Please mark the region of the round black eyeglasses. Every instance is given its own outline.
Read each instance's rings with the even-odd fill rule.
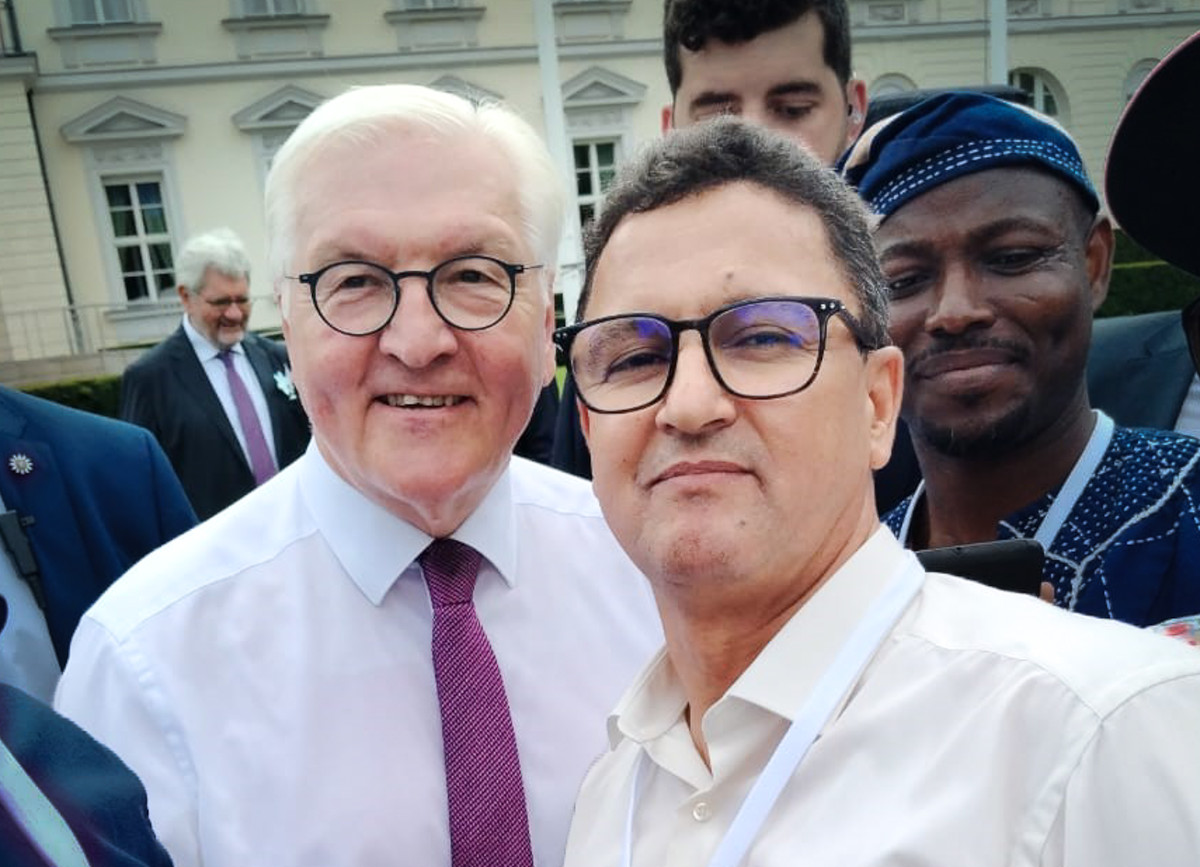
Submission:
[[[869,352],[882,346],[837,298],[764,297],[729,304],[700,319],[674,320],[652,314],[623,314],[604,317],[555,330],[554,339],[567,358],[581,399],[588,408],[599,413],[629,413],[654,404],[666,394],[672,382],[679,353],[679,337],[684,331],[697,330],[712,374],[724,390],[740,398],[771,399],[798,393],[812,384],[818,373],[825,352],[829,320],[835,316],[845,323],[861,353]]]
[[[394,272],[376,263],[362,260],[346,260],[333,263],[313,272],[291,277],[308,286],[316,312],[328,326],[341,333],[352,336],[366,336],[384,329],[395,315],[400,300],[400,282],[407,278],[425,278],[428,297],[436,313],[448,325],[460,330],[475,331],[490,328],[502,320],[512,306],[518,275],[544,266],[508,263],[490,256],[472,255],[452,258],[427,271],[409,270]]]

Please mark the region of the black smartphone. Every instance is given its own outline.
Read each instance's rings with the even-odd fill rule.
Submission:
[[[987,542],[930,549],[914,552],[927,571],[957,575],[999,589],[1038,596],[1043,578],[1044,551],[1040,543],[1032,539],[1008,539]]]

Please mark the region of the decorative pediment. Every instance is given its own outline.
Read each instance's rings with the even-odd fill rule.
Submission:
[[[429,87],[459,96],[475,104],[486,102],[502,102],[503,98],[500,94],[469,82],[457,76],[447,74],[430,83]]]
[[[122,140],[175,138],[184,134],[186,127],[187,118],[126,97],[115,97],[63,125],[60,131],[70,143],[87,143]]]
[[[294,128],[326,99],[315,93],[293,85],[287,85],[237,112],[232,118],[235,125],[242,131],[249,132]]]
[[[636,81],[602,67],[595,66],[588,69],[570,79],[562,85],[564,108],[569,109],[611,107],[635,105],[641,102],[646,90],[646,86]]]

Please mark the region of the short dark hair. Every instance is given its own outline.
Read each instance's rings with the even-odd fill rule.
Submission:
[[[777,134],[734,118],[719,118],[655,140],[635,158],[623,166],[585,234],[585,278],[578,305],[576,320],[583,321],[591,294],[597,263],[617,226],[629,215],[649,212],[734,183],[750,183],[774,193],[786,201],[814,211],[825,228],[834,260],[849,282],[862,309],[858,315],[873,347],[890,344],[887,326],[887,292],[872,241],[871,217],[859,197],[830,169],[804,149]]]
[[[789,25],[811,10],[816,12],[824,31],[823,61],[836,75],[843,86],[850,80],[851,70],[850,26],[846,0],[664,0],[664,61],[672,98],[677,93],[682,81],[681,47],[698,52],[712,39],[731,44],[747,42],[764,33]]]

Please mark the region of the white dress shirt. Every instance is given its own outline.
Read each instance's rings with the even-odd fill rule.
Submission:
[[[1200,862],[1200,659],[1194,649],[1119,623],[1070,614],[1033,598],[998,591],[951,576],[928,574],[918,595],[878,649],[787,783],[743,861],[752,866],[857,867],[909,864],[936,867],[1195,865]],[[611,751],[590,770],[579,797],[568,843],[567,867],[620,867],[634,767],[644,761],[633,829],[632,864],[641,867],[704,867],[760,771],[843,641],[894,573],[903,551],[889,531],[881,528],[793,617],[702,720],[711,772],[688,735],[683,689],[668,658],[661,653],[634,683],[610,721]]]
[[[185,314],[183,318],[183,328],[236,436],[249,466],[252,462],[229,382],[227,371],[219,356],[220,350],[196,329]],[[230,349],[233,360],[233,366],[245,385],[261,427],[275,467],[279,465],[270,413],[260,382],[247,356],[243,345],[239,342]]]
[[[137,772],[148,789],[151,821],[177,867],[449,865],[449,835],[439,710],[431,658],[431,604],[416,558],[431,539],[368,500],[334,474],[313,445],[300,460],[223,512],[145,558],[110,588],[80,622],[55,706],[111,748]],[[605,748],[605,716],[633,675],[662,641],[649,587],[609,534],[588,483],[516,457],[485,499],[453,536],[484,554],[474,599],[506,684],[526,791],[533,850],[538,867],[561,864],[573,798],[589,763]]]
[[[1192,377],[1187,393],[1180,409],[1174,429],[1176,432],[1200,438],[1200,374]]]

